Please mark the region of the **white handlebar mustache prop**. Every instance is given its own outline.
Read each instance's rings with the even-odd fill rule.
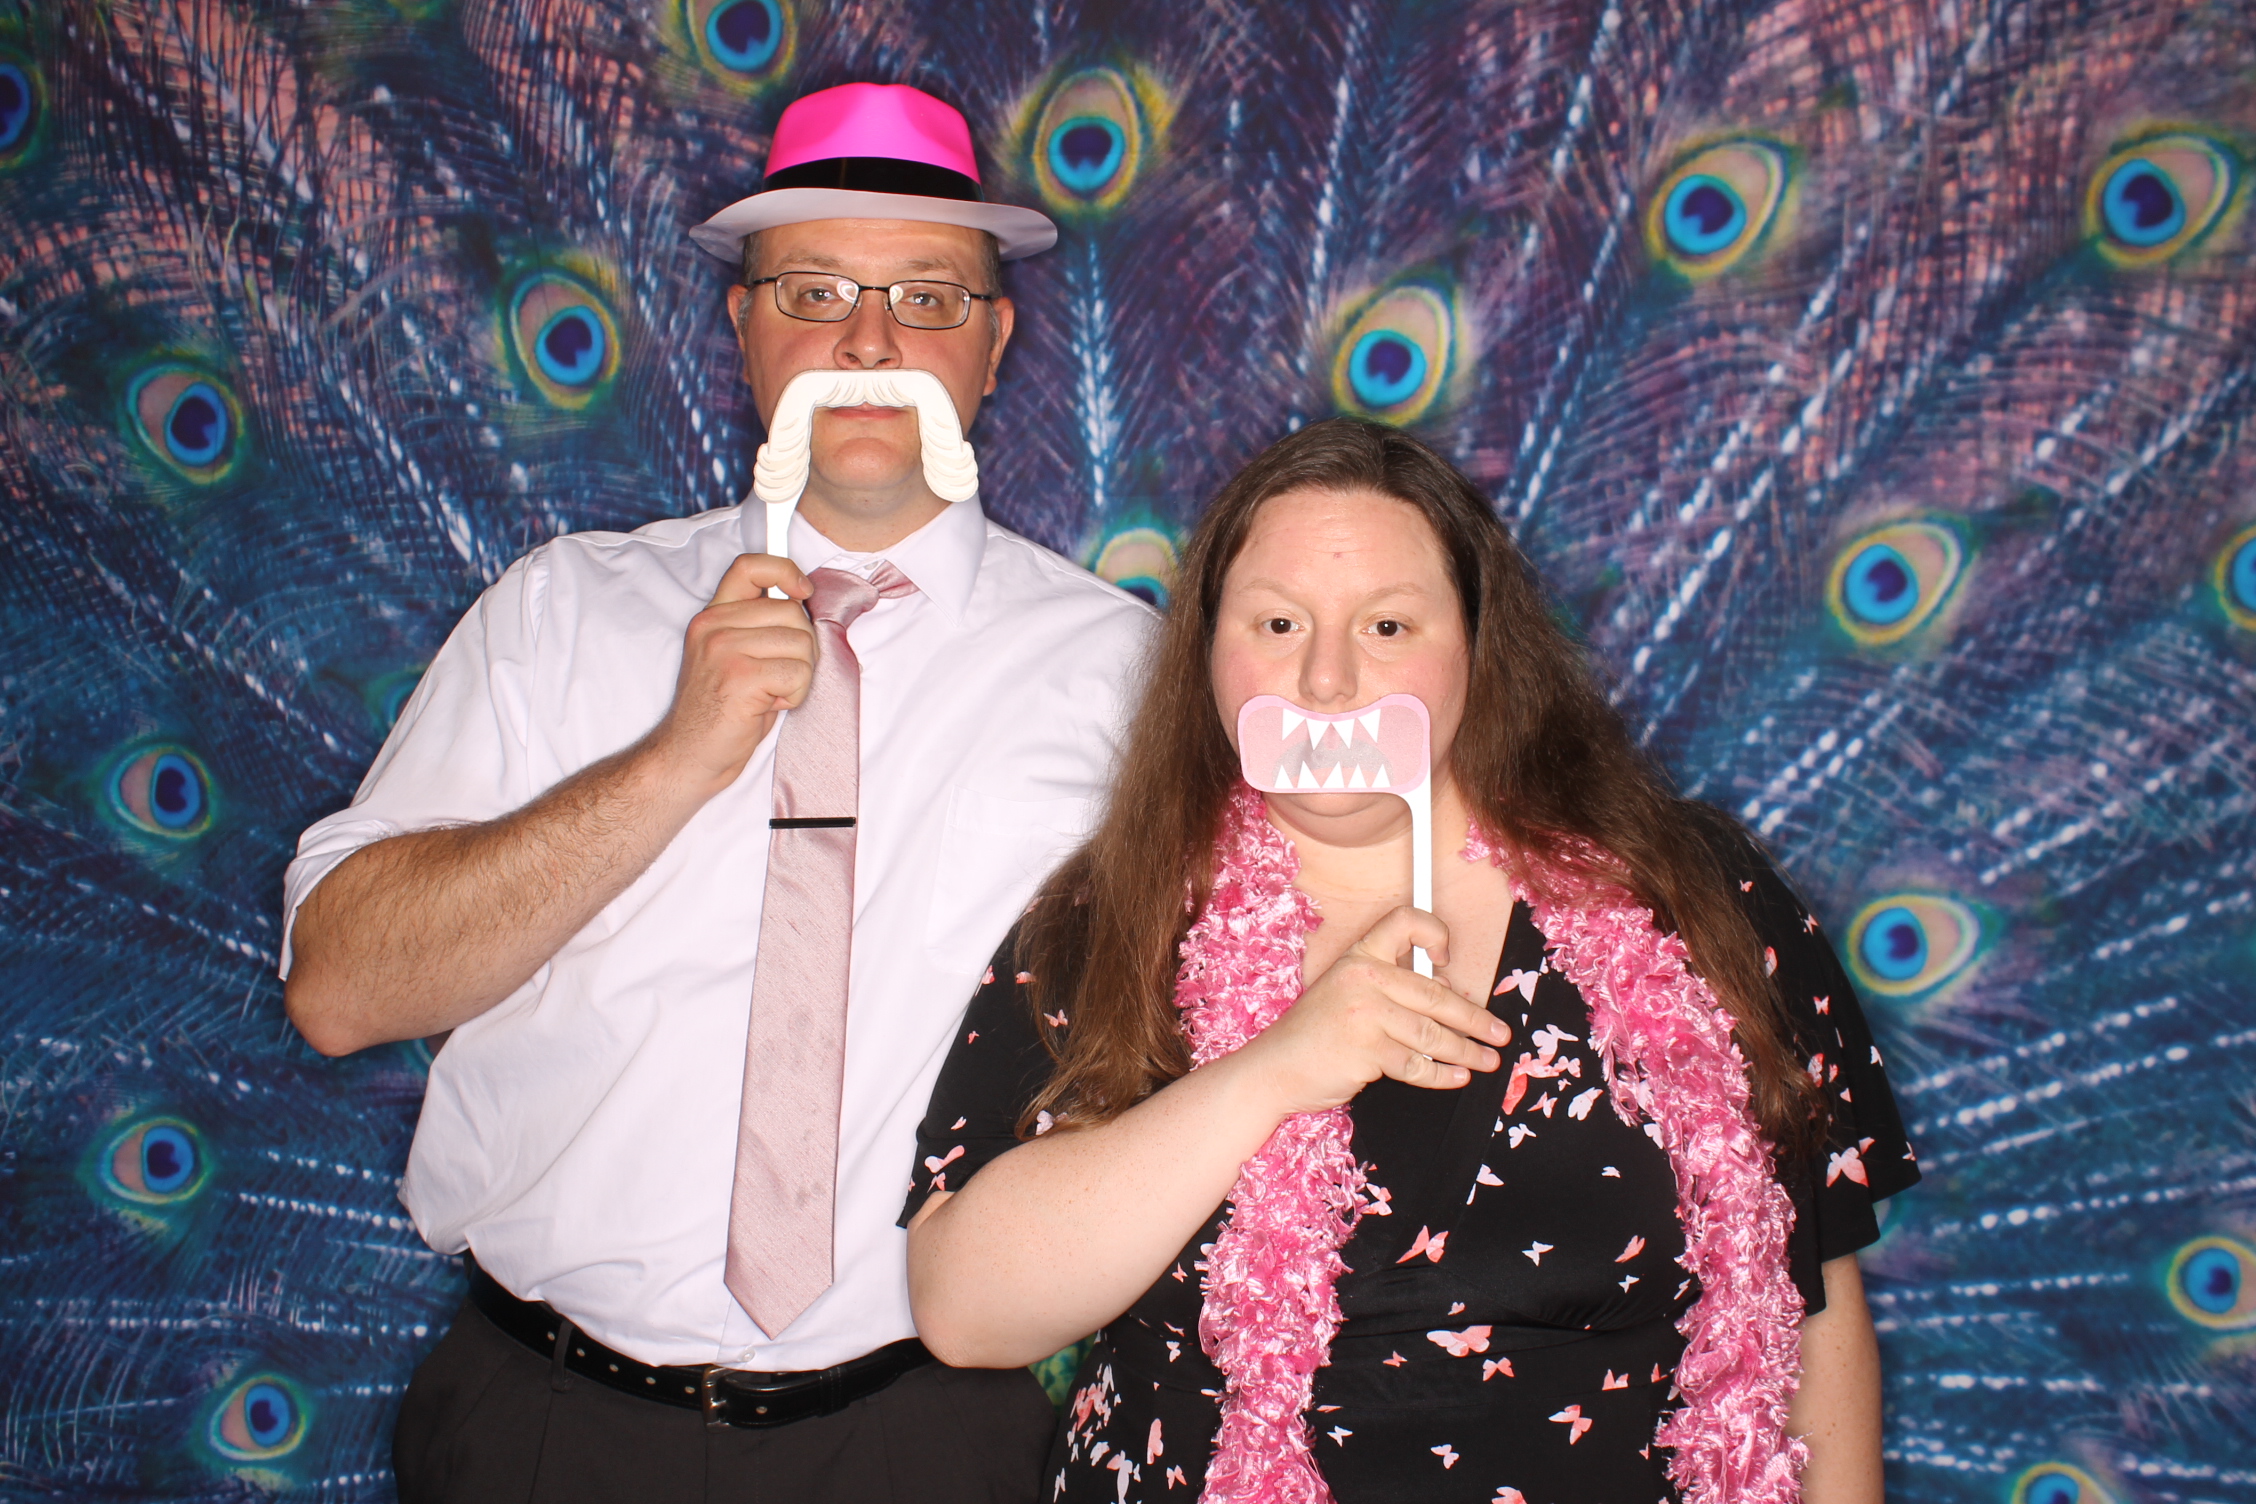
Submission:
[[[965,438],[953,400],[935,374],[919,369],[861,370],[815,369],[794,376],[780,395],[755,463],[753,492],[767,508],[767,552],[773,556],[788,556],[788,525],[808,480],[815,409],[873,406],[915,409],[918,419],[925,482],[935,495],[948,502],[968,501],[978,493],[978,469],[972,448]]]
[[[1237,723],[1242,775],[1251,786],[1264,793],[1385,792],[1407,801],[1413,822],[1413,906],[1430,913],[1433,902],[1430,713],[1422,701],[1408,694],[1391,694],[1358,709],[1337,714],[1314,712],[1275,695],[1258,695],[1242,706]],[[1431,977],[1433,963],[1423,948],[1413,955],[1417,974]]]

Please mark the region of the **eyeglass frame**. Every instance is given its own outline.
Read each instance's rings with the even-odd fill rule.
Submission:
[[[925,332],[945,332],[965,326],[971,316],[968,301],[962,319],[947,326],[924,326],[910,324],[901,319],[894,306],[896,289],[918,283],[955,288],[971,300],[994,303],[1002,294],[982,294],[946,279],[912,278],[885,285],[862,284],[842,274],[804,269],[794,269],[742,283],[747,290],[766,284],[778,284],[771,299],[779,314],[799,322],[840,323],[848,321],[859,308],[862,295],[870,291],[885,292],[885,312],[899,327]],[[836,286],[853,286],[856,290],[855,299],[841,318],[827,320],[809,318],[786,309],[781,302],[780,282],[785,276],[806,275],[830,279]]]

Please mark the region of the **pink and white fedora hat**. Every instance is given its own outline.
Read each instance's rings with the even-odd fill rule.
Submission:
[[[833,218],[877,218],[961,225],[995,234],[1002,259],[1015,259],[1051,248],[1059,234],[1053,222],[1035,210],[984,201],[968,125],[958,111],[923,91],[907,86],[855,82],[806,95],[788,106],[778,119],[761,189],[725,208],[689,232],[692,242],[714,255],[739,265],[746,236],[776,226]]]

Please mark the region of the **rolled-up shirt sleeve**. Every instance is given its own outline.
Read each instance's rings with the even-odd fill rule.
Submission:
[[[484,821],[516,809],[536,795],[528,755],[531,694],[547,574],[545,551],[537,550],[511,566],[460,620],[416,687],[350,804],[305,830],[285,875],[279,975],[289,977],[293,956],[291,938],[298,909],[319,882],[344,859],[368,844],[407,832]]]

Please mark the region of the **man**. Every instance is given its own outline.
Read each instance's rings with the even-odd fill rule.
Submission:
[[[517,562],[468,614],[426,674],[352,806],[308,830],[287,879],[289,1012],[314,1047],[330,1054],[451,1031],[433,1064],[402,1197],[432,1247],[471,1254],[471,1301],[409,1387],[394,1448],[403,1499],[1031,1499],[1052,1423],[1030,1374],[939,1368],[912,1338],[898,1212],[917,1123],[959,1014],[994,947],[1040,879],[1085,828],[1112,750],[1122,688],[1150,618],[1144,607],[928,485],[913,408],[817,409],[796,521],[774,556],[758,506],[555,540]],[[981,202],[968,129],[954,110],[910,88],[859,84],[804,97],[782,114],[762,190],[697,229],[698,241],[746,267],[728,302],[764,422],[792,377],[811,370],[931,372],[967,430],[1010,338],[1015,311],[996,286],[997,259],[1048,248],[1056,231],[1037,213]]]

